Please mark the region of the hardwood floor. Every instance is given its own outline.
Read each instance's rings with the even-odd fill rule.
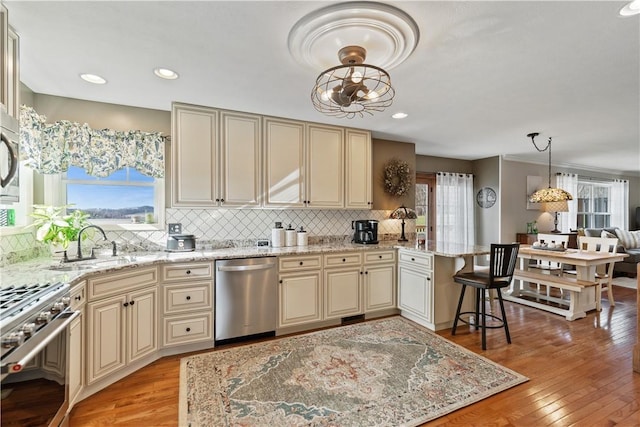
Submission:
[[[428,426],[548,426],[640,426],[640,374],[634,373],[632,367],[632,352],[636,339],[636,289],[613,287],[617,305],[611,308],[605,298],[601,313],[590,312],[586,318],[571,322],[566,321],[563,317],[514,303],[505,302],[512,339],[512,345],[506,344],[503,330],[490,330],[487,334],[487,351],[481,351],[480,333],[463,328],[453,337],[447,329],[439,334],[473,351],[529,377],[530,381],[426,424]],[[178,412],[179,363],[183,355],[161,359],[81,402],[73,409],[70,426],[177,426]]]

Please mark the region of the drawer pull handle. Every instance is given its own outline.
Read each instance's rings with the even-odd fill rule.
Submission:
[[[191,270],[187,270],[186,273],[187,275],[191,274]]]
[[[186,330],[186,332],[190,332],[191,330],[191,328],[187,327]]]
[[[190,296],[186,296],[186,300],[190,300],[192,298]]]
[[[77,297],[76,295],[74,299],[77,301],[80,301],[82,298],[79,294]]]

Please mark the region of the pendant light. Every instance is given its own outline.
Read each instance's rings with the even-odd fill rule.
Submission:
[[[551,187],[551,144],[553,138],[549,137],[546,147],[542,149],[536,145],[534,138],[540,134],[537,132],[526,135],[530,137],[534,146],[538,152],[543,152],[548,150],[548,188],[536,191],[530,196],[529,201],[533,203],[546,203],[565,202],[573,199],[572,195],[563,189]]]

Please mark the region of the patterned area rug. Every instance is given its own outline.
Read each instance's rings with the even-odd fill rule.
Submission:
[[[446,414],[528,380],[523,376],[463,348],[400,317],[392,317],[254,344],[187,357],[181,360],[180,385],[180,426],[396,426],[400,425],[415,426]]]

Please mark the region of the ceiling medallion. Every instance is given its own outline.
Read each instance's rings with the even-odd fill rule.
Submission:
[[[368,62],[384,69],[392,69],[408,58],[417,46],[419,38],[418,24],[407,14],[398,8],[377,2],[345,2],[330,5],[310,13],[299,20],[290,31],[288,38],[288,47],[291,54],[300,64],[316,71],[329,68],[335,64],[335,52],[346,46],[360,46],[366,49]]]

